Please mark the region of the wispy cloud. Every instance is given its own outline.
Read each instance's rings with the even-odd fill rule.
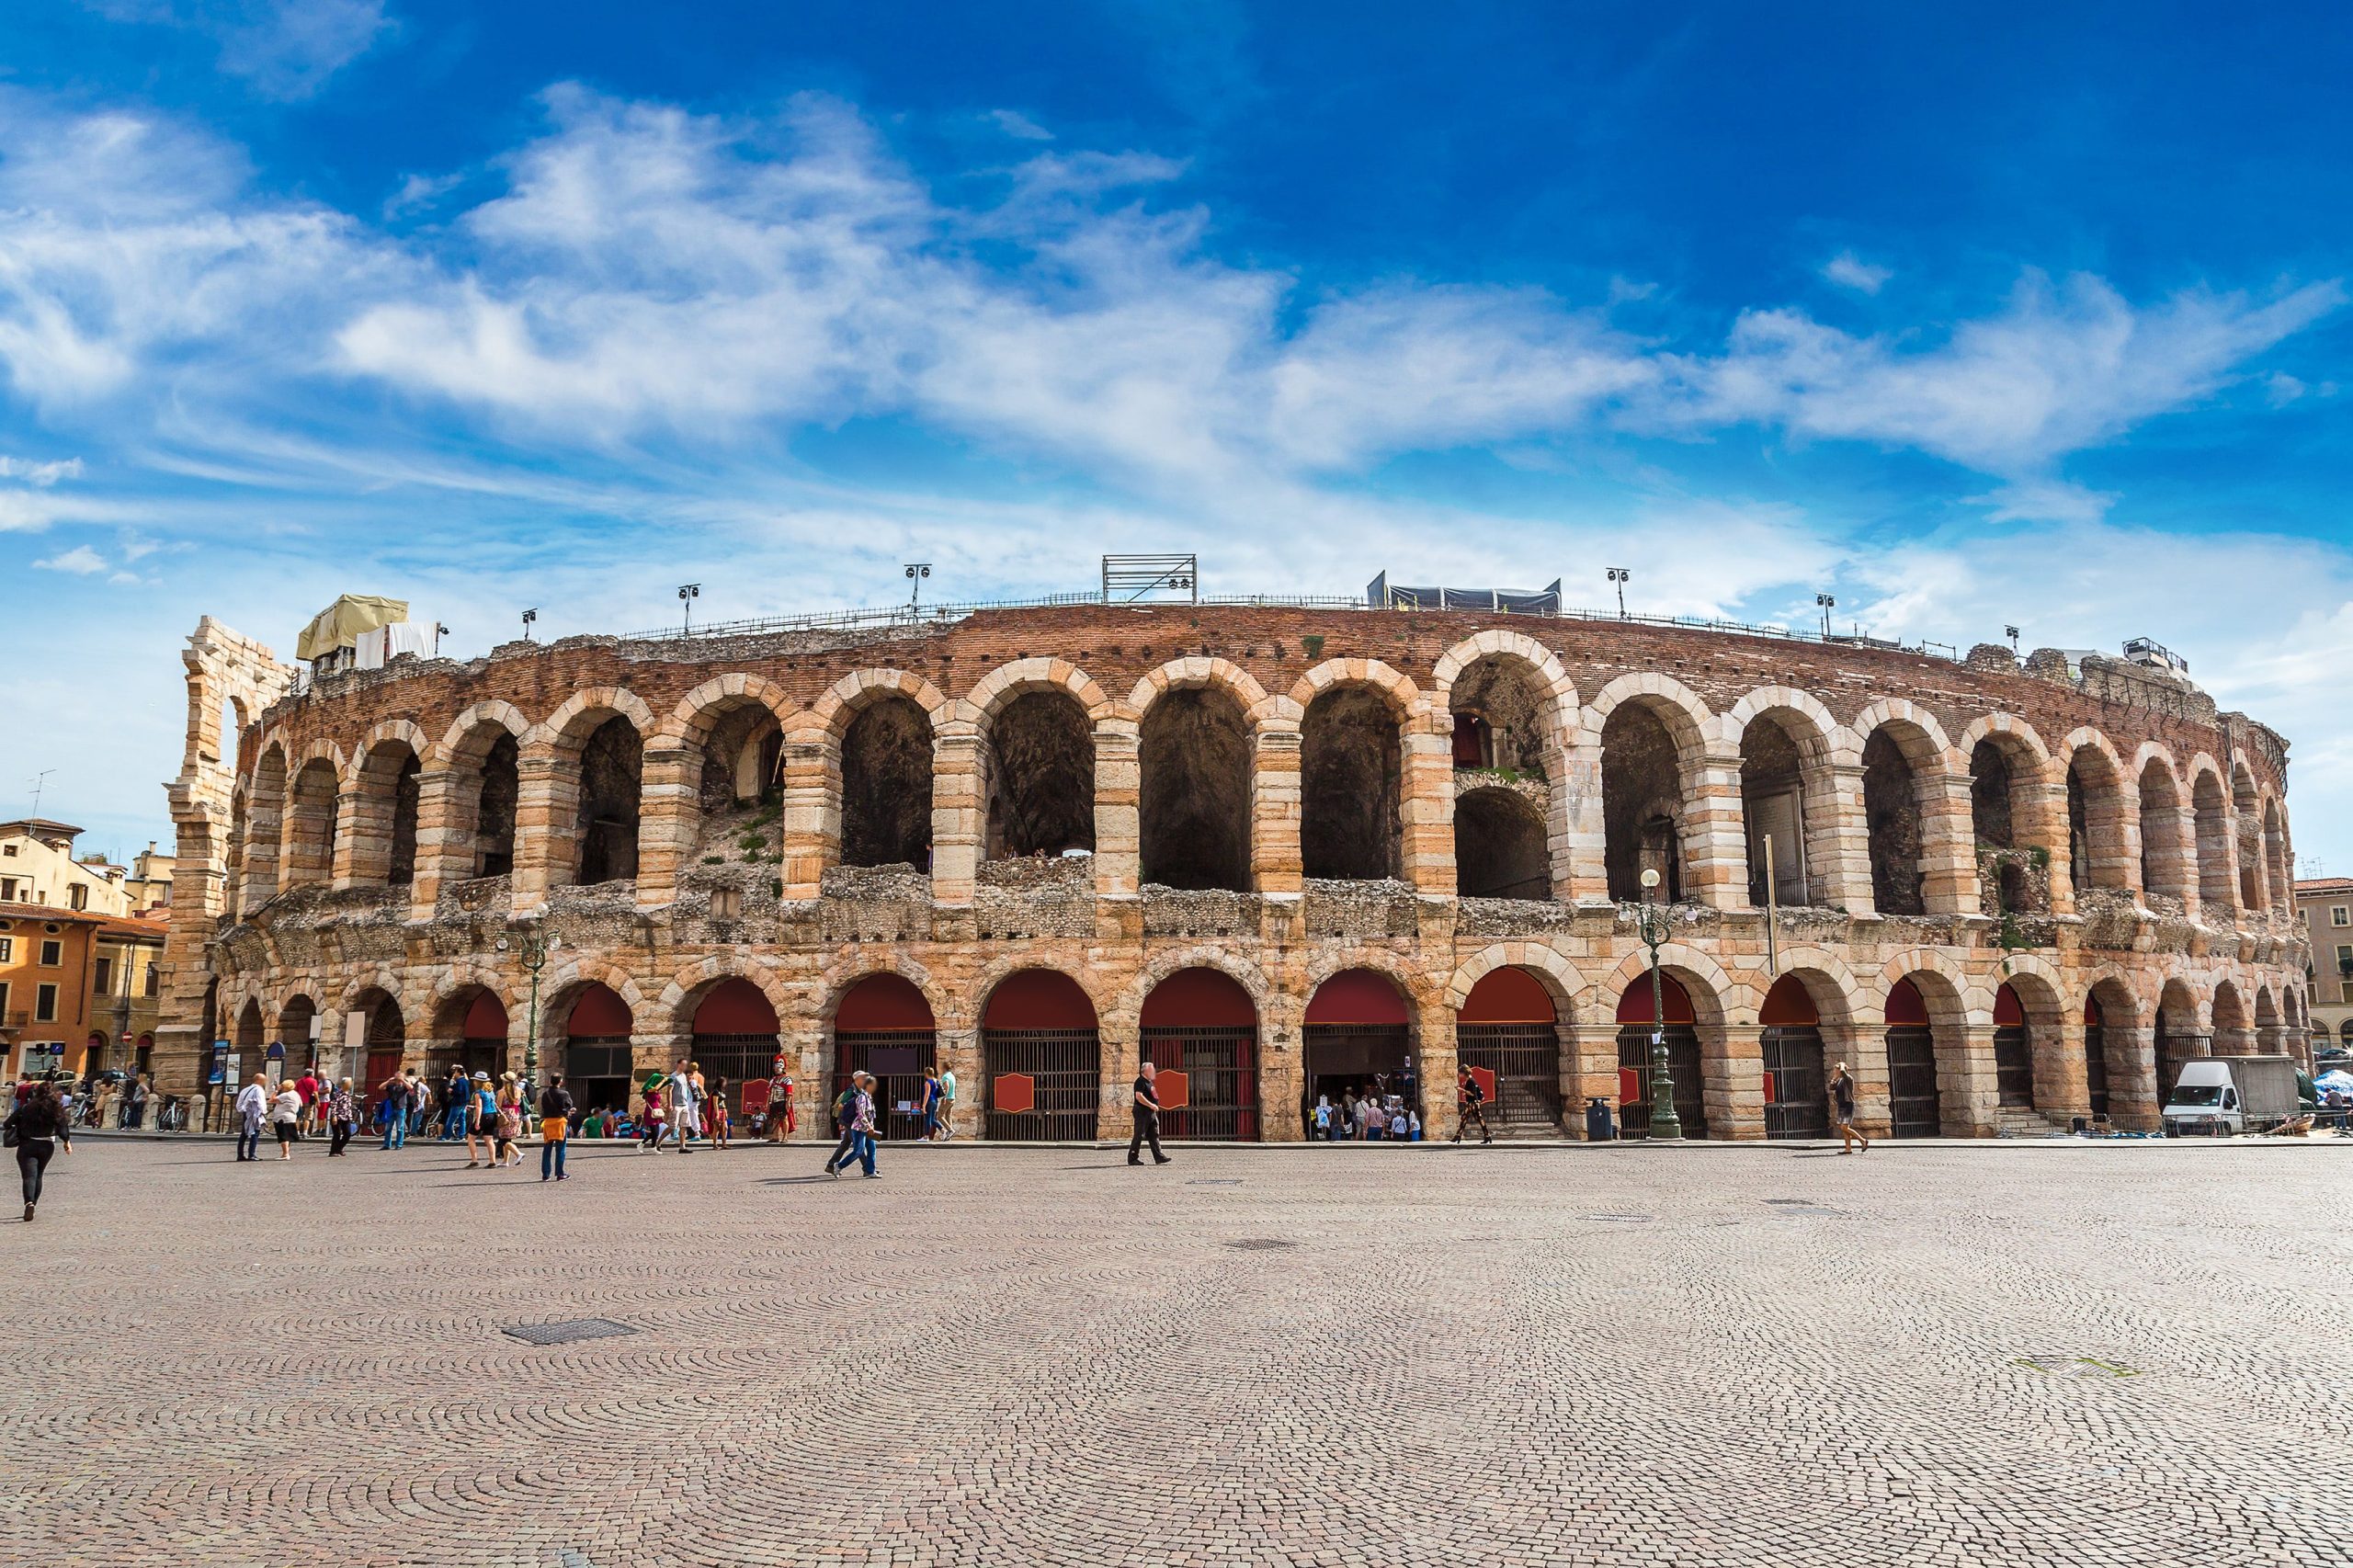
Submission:
[[[1821,268],[1821,276],[1834,284],[1869,295],[1876,295],[1893,274],[1889,267],[1864,262],[1851,251],[1846,251],[1834,257]]]

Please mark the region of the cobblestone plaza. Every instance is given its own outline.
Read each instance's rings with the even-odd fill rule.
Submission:
[[[1915,1143],[1852,1158],[1806,1146],[1183,1149],[1170,1168],[1131,1170],[1100,1148],[885,1149],[883,1180],[822,1181],[812,1147],[654,1159],[581,1143],[569,1183],[476,1169],[439,1146],[235,1167],[225,1143],[88,1140],[55,1166],[39,1221],[1,1231],[0,1301],[19,1352],[0,1414],[0,1559],[11,1563],[709,1564],[2343,1562],[2343,1466],[2353,1423],[2344,1145]],[[608,1318],[632,1334],[536,1346],[505,1326]]]

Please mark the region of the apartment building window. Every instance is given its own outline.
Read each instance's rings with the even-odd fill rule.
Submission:
[[[42,967],[59,967],[63,964],[62,941],[51,939],[40,942],[39,962]]]
[[[75,911],[86,911],[88,889],[85,886],[77,884],[69,889],[69,906]]]
[[[52,983],[42,983],[36,987],[35,1022],[54,1022],[57,1018],[58,984]]]
[[[103,995],[109,994],[114,962],[112,957],[99,957],[93,961],[92,971],[93,979],[92,987],[93,994]]]

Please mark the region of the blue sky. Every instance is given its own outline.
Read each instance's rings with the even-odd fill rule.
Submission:
[[[1638,608],[1802,622],[1827,588],[1842,617],[1900,637],[2106,648],[2148,634],[2184,653],[2209,690],[2288,733],[2299,853],[2353,872],[2353,519],[2352,27],[2340,6],[464,6],[388,0],[17,0],[0,44],[0,812],[51,767],[42,803],[124,853],[170,831],[159,787],[179,760],[178,642],[207,612],[279,647],[337,591],[395,594],[481,653],[537,605],[543,636],[666,623],[687,579],[711,619],[896,598],[901,561],[932,560],[942,598],[1082,588],[1104,549],[1196,549],[1210,591],[1356,591],[1375,574],[1608,594],[1603,563],[1631,566]]]

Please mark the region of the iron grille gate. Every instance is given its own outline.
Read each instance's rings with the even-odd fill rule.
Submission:
[[[1694,1026],[1668,1024],[1664,1030],[1673,1086],[1673,1102],[1685,1138],[1701,1138],[1707,1136],[1699,1043]],[[1643,1136],[1648,1131],[1652,1025],[1635,1024],[1621,1028],[1618,1037],[1621,1085],[1620,1121],[1625,1137]],[[1623,1093],[1628,1071],[1636,1071],[1639,1096]]]
[[[707,1087],[722,1075],[727,1079],[726,1101],[732,1121],[742,1117],[741,1089],[748,1080],[767,1081],[772,1073],[782,1045],[777,1034],[710,1035],[699,1034],[692,1037],[689,1058],[700,1068]]]
[[[984,1067],[989,1083],[987,1136],[994,1139],[1092,1142],[1097,1139],[1101,1094],[1099,1037],[1097,1029],[983,1029]],[[1023,1112],[997,1109],[998,1079],[1013,1074],[1027,1075],[1032,1083],[1032,1108]]]
[[[832,1101],[849,1086],[849,1074],[857,1070],[872,1073],[878,1080],[876,1133],[881,1141],[919,1139],[923,1132],[922,1108],[926,1074],[936,1066],[936,1032],[931,1030],[850,1031],[835,1035],[835,1067],[826,1112],[830,1119]],[[895,1108],[903,1102],[913,1108],[905,1113]]]
[[[1768,1140],[1826,1138],[1830,1130],[1824,1044],[1817,1026],[1775,1026],[1763,1029],[1761,1039],[1766,1085],[1766,1135]]]
[[[1941,1106],[1932,1031],[1922,1026],[1898,1026],[1888,1028],[1886,1037],[1890,1076],[1891,1135],[1896,1138],[1934,1137],[1941,1132]]]
[[[2109,1116],[2109,1074],[2103,1024],[2087,1025],[2085,1031],[2086,1074],[2090,1112],[2097,1120]]]
[[[1187,1074],[1188,1105],[1162,1112],[1162,1132],[1172,1139],[1256,1142],[1260,1138],[1255,1027],[1154,1028],[1142,1030],[1141,1042],[1143,1054],[1163,1071],[1176,1070]]]
[[[1547,1024],[1476,1024],[1457,1026],[1458,1061],[1462,1067],[1485,1069],[1495,1078],[1495,1101],[1487,1112],[1502,1126],[1524,1131],[1558,1131],[1563,1108],[1560,1084],[1560,1051],[1557,1028]]]
[[[2032,1054],[2029,1029],[2022,1026],[2007,1026],[1995,1029],[1994,1037],[1999,1106],[2031,1108],[2034,1103]]]

